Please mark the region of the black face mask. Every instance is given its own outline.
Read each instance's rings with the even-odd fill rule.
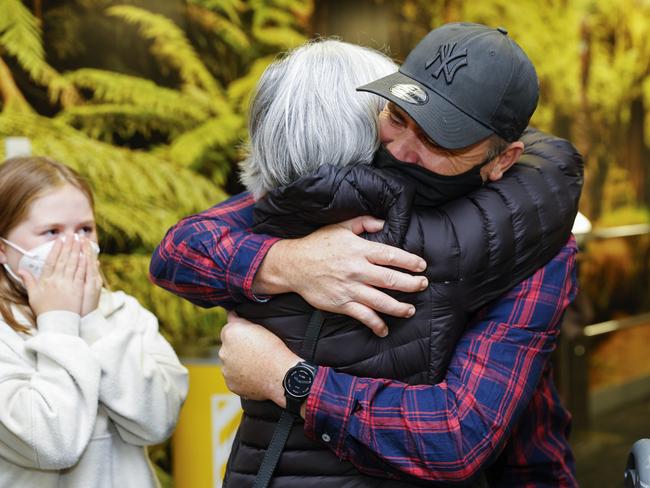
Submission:
[[[481,187],[484,183],[480,173],[481,168],[490,161],[486,161],[459,175],[447,176],[437,174],[415,164],[403,162],[397,159],[382,145],[375,155],[373,165],[386,171],[400,178],[404,179],[415,188],[414,204],[422,206],[438,206],[470,193]]]

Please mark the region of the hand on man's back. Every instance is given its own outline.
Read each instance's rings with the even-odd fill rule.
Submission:
[[[272,246],[257,274],[253,288],[255,294],[274,294],[292,291],[297,293],[313,306],[321,310],[344,314],[357,319],[379,336],[385,336],[388,332],[385,322],[379,317],[378,313],[401,317],[410,317],[414,312],[413,305],[399,302],[377,288],[409,292],[422,291],[428,284],[426,278],[391,269],[397,268],[416,273],[423,272],[427,264],[422,258],[395,247],[369,241],[358,236],[363,232],[373,233],[382,229],[384,221],[368,216],[362,216],[337,224],[324,227],[303,238],[282,240]]]

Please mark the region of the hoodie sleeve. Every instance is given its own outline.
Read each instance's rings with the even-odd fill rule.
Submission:
[[[58,470],[70,467],[77,463],[89,442],[96,420],[100,374],[100,368],[89,347],[79,336],[79,315],[70,312],[54,311],[39,315],[37,320],[38,334],[24,342],[17,336],[12,336],[10,331],[4,331],[0,336],[0,456],[21,467],[49,470]],[[5,323],[0,323],[0,327],[8,327]]]
[[[161,442],[170,436],[176,424],[179,412],[188,392],[188,372],[180,363],[170,344],[159,333],[157,319],[153,314],[142,307],[134,298],[127,296],[125,306],[108,319],[98,311],[93,312],[82,319],[82,337],[91,344],[91,349],[101,366],[102,376],[99,392],[99,402],[105,406],[109,416],[114,422],[123,441],[136,445],[149,445]]]

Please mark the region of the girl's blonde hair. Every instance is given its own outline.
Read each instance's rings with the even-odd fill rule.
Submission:
[[[94,201],[91,189],[87,181],[72,169],[52,159],[38,156],[34,157],[17,157],[5,160],[0,166],[0,237],[6,238],[10,231],[27,218],[31,206],[34,201],[55,189],[69,184],[79,189],[87,198],[94,213]],[[10,278],[4,267],[0,267],[0,313],[5,322],[17,331],[28,332],[29,328],[19,323],[13,315],[12,306],[17,307],[34,327],[35,317],[29,305],[28,298],[25,290]]]

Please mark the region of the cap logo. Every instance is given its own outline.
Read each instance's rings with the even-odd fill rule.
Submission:
[[[425,67],[426,71],[430,68],[434,70],[431,74],[434,78],[438,79],[441,73],[444,74],[445,80],[447,84],[451,84],[456,72],[462,67],[467,65],[467,48],[455,53],[454,52],[457,43],[440,45],[435,57],[426,63]]]
[[[390,88],[390,92],[396,97],[411,104],[420,105],[427,103],[428,99],[427,93],[418,86],[414,84],[395,84]]]

